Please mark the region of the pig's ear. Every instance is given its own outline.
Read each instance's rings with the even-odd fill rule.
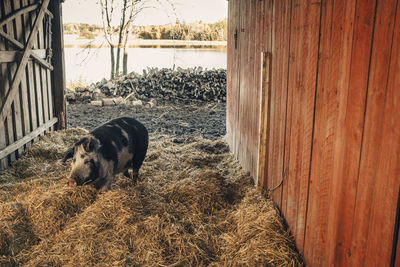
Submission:
[[[63,159],[63,162],[67,162],[66,161],[74,156],[74,147],[70,147],[72,148],[68,149]]]
[[[90,137],[88,138],[87,139],[87,140],[84,145],[84,148],[86,152],[90,152],[98,150],[98,149],[100,145],[99,141],[96,138]]]

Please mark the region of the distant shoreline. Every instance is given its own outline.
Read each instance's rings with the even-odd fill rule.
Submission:
[[[172,48],[170,47],[179,48],[215,48],[226,49],[227,43],[226,41],[202,41],[180,40],[154,40],[134,39],[129,41],[128,47],[131,48],[139,47],[144,48]],[[98,37],[95,39],[80,39],[73,35],[64,35],[64,48],[90,48],[109,47],[108,43],[104,39],[103,37]]]

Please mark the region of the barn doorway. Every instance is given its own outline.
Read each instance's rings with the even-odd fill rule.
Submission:
[[[102,30],[109,24],[114,26],[117,32],[120,25],[122,13],[114,10],[123,8],[122,4],[113,6],[114,12],[110,12],[112,1],[103,1],[98,4],[85,1],[68,1],[63,4],[66,82],[68,107],[68,122],[71,127],[83,127],[90,130],[97,125],[121,114],[138,117],[143,120],[147,120],[147,124],[151,131],[198,136],[215,139],[222,138],[225,134],[226,72],[227,56],[227,1],[221,1],[152,1],[143,1],[144,5],[138,5],[132,21],[125,24],[129,29],[129,36],[121,42],[118,35]],[[109,22],[104,14],[112,16]],[[118,51],[118,43],[123,45]],[[113,68],[118,70],[111,74]],[[128,62],[125,68],[123,62]],[[120,63],[120,68],[114,67]],[[210,13],[210,6],[214,7]],[[126,17],[130,17],[127,10]]]

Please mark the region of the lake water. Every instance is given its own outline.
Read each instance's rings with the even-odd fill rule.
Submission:
[[[178,67],[187,68],[200,66],[207,69],[218,68],[226,68],[226,48],[144,48],[129,48],[128,61],[128,73],[134,71],[140,73],[148,67],[169,68]],[[90,83],[99,81],[104,78],[108,79],[110,75],[110,48],[93,48],[89,49],[79,48],[65,48],[65,59],[66,77],[67,83],[79,81],[85,83]]]

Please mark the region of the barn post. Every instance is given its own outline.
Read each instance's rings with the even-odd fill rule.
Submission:
[[[63,28],[61,3],[64,1],[60,0],[52,0],[50,3],[50,10],[54,16],[53,31],[53,41],[52,45],[53,53],[53,65],[54,69],[53,72],[54,107],[54,112],[58,119],[57,128],[58,130],[65,129],[67,125],[66,114],[66,103],[64,95],[65,90],[66,86],[65,75],[64,52]]]

